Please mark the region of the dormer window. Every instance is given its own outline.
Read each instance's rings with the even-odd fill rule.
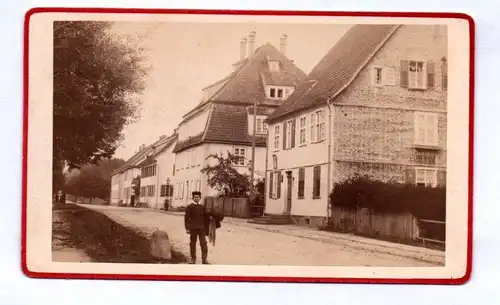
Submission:
[[[268,61],[269,69],[270,72],[279,72],[280,68],[280,66],[279,61]]]
[[[288,87],[268,86],[266,88],[266,94],[270,99],[283,100],[287,98],[293,91],[293,89]]]

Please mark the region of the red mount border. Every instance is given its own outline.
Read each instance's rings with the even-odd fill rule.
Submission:
[[[474,94],[475,72],[475,24],[472,17],[464,13],[398,12],[389,12],[309,11],[231,10],[179,9],[148,9],[126,8],[77,8],[47,7],[30,9],[25,15],[24,30],[24,58],[23,77],[24,81],[23,108],[23,161],[22,176],[23,180],[22,189],[22,224],[21,263],[24,274],[33,278],[78,279],[153,280],[188,281],[215,281],[238,282],[276,282],[299,283],[355,283],[378,284],[451,284],[458,285],[466,283],[471,278],[472,268],[473,226],[473,170],[474,144]],[[198,276],[168,275],[122,274],[94,274],[35,272],[29,270],[27,266],[26,240],[27,202],[27,178],[28,104],[29,100],[28,93],[29,85],[28,81],[29,63],[28,57],[29,29],[30,17],[38,13],[107,13],[130,14],[200,14],[277,16],[318,16],[341,17],[398,17],[421,18],[444,18],[463,19],[468,21],[470,34],[470,51],[469,134],[469,155],[468,212],[467,264],[465,276],[459,278],[442,279],[428,278],[401,279],[393,278],[324,278],[302,277],[226,276]]]

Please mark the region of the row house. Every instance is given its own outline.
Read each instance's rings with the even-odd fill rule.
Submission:
[[[333,184],[351,177],[356,173],[367,174],[384,181],[394,180],[403,183],[431,186],[446,185],[446,135],[447,113],[447,29],[445,25],[355,25],[339,40],[284,103],[266,121],[269,125],[267,160],[266,208],[265,213],[275,215],[289,215],[294,222],[314,226],[324,225],[328,218],[328,203]]]
[[[174,148],[175,160],[174,193],[173,206],[185,206],[190,198],[191,192],[197,190],[202,192],[203,196],[217,195],[216,191],[207,185],[207,177],[201,171],[205,166],[214,164],[215,160],[207,159],[208,156],[216,154],[225,156],[229,153],[240,157],[234,166],[241,174],[248,174],[250,165],[253,130],[255,130],[255,178],[265,178],[265,161],[267,126],[263,121],[294,91],[296,87],[307,75],[285,56],[287,39],[286,35],[281,36],[280,51],[269,42],[255,48],[256,32],[251,32],[248,37],[242,39],[240,45],[240,59],[232,65],[233,71],[226,77],[202,89],[202,99],[196,107],[184,115],[178,129],[178,140]],[[253,103],[258,105],[254,111]]]

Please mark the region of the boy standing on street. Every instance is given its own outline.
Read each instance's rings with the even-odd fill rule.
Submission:
[[[204,204],[200,203],[201,197],[201,192],[195,190],[192,194],[192,199],[186,209],[185,216],[185,227],[187,232],[190,236],[190,248],[191,260],[190,264],[196,264],[196,247],[197,239],[199,239],[201,248],[202,256],[202,264],[209,264],[207,260],[208,250],[206,238],[207,233],[207,229],[206,224],[209,223],[209,216],[207,212]]]

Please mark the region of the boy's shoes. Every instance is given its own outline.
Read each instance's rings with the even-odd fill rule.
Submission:
[[[207,260],[203,260],[202,263],[203,264],[208,264],[206,265],[210,264]]]
[[[196,264],[196,259],[190,259],[192,260],[188,263],[191,264]]]

